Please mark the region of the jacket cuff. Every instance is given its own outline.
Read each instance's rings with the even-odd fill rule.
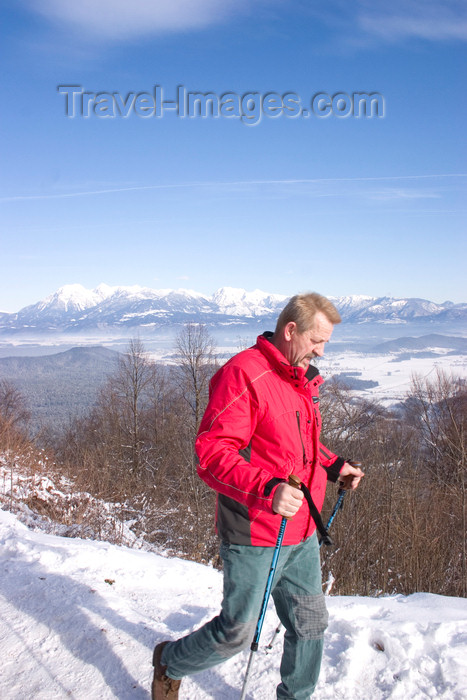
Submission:
[[[336,461],[329,467],[325,467],[327,474],[327,480],[334,483],[337,481],[340,471],[344,465],[346,460],[341,457],[337,457]]]
[[[286,482],[285,481],[285,479],[276,477],[269,480],[266,484],[264,490],[264,494],[267,498],[268,497],[270,496],[274,488],[280,483]]]

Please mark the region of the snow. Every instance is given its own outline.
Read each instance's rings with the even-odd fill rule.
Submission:
[[[152,648],[156,642],[184,635],[216,614],[221,600],[222,575],[216,570],[199,564],[106,543],[58,536],[28,529],[14,514],[0,510],[0,650],[2,658],[0,697],[6,700],[32,697],[36,700],[57,700],[70,697],[79,700],[147,700],[150,696]],[[352,700],[413,700],[425,698],[464,700],[467,696],[467,600],[422,593],[409,596],[373,598],[353,597],[329,597],[330,624],[326,636],[322,673],[315,696],[321,700],[341,699]],[[239,697],[248,651],[209,671],[182,681],[180,700],[233,700]],[[267,613],[260,648],[255,657],[248,695],[249,700],[271,700],[275,695],[281,651],[279,638],[269,653],[264,650],[278,621],[272,609]]]
[[[19,331],[25,340],[32,337],[42,343],[45,333],[54,337],[65,333],[67,343],[73,338],[82,343],[87,332],[103,334],[106,342],[115,337],[115,332],[122,333],[135,332],[139,321],[145,324],[147,312],[164,315],[164,330],[168,327],[167,320],[179,323],[178,314],[189,313],[192,321],[205,322],[211,327],[218,327],[224,316],[234,317],[241,323],[248,322],[256,327],[255,322],[262,317],[277,316],[287,299],[285,295],[270,293],[257,289],[250,291],[240,288],[222,287],[210,295],[187,289],[154,289],[137,285],[113,287],[103,283],[91,291],[80,284],[65,285],[45,299],[11,314],[3,315],[1,321],[2,338],[14,342]],[[421,299],[400,299],[351,295],[343,297],[331,297],[341,313],[346,331],[353,328],[360,337],[363,324],[366,334],[373,325],[377,335],[387,336],[387,326],[404,326],[405,331],[414,322],[414,332],[421,333],[420,321],[439,331],[454,328],[453,332],[457,335],[465,331],[466,304],[450,304],[446,307]]]
[[[53,294],[49,296],[43,301],[39,303],[39,309],[45,309],[49,307],[63,309],[64,311],[71,310],[75,310],[82,311],[86,309],[91,308],[103,301],[114,292],[114,289],[103,283],[94,290],[89,290],[80,284],[70,284],[62,286]]]
[[[320,372],[325,379],[329,380],[334,376],[344,373],[354,374],[356,379],[377,382],[378,386],[366,389],[354,390],[354,395],[364,398],[378,400],[389,406],[395,403],[405,400],[407,394],[410,390],[414,375],[430,379],[435,379],[438,370],[444,372],[448,376],[467,378],[467,361],[465,355],[448,353],[445,348],[429,348],[434,355],[430,357],[418,357],[414,350],[409,358],[403,359],[396,353],[377,354],[373,353],[367,354],[349,351],[345,353],[331,353],[320,359],[317,364]]]
[[[273,312],[280,306],[284,304],[287,297],[283,295],[267,293],[257,289],[251,292],[245,290],[240,288],[222,287],[215,292],[212,296],[212,300],[218,308],[217,313],[239,316],[245,315],[250,316],[262,315]]]

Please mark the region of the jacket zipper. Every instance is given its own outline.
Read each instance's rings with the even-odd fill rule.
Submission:
[[[300,412],[296,411],[297,422],[298,426],[298,430],[302,447],[303,453],[303,464],[305,465],[307,464],[307,460],[305,448],[304,444],[301,430],[300,417]]]
[[[300,412],[296,410],[296,415],[299,434],[303,452],[303,463],[305,467],[308,461],[306,455],[305,446],[303,440],[301,428],[300,417]],[[307,520],[301,539],[303,542],[306,538],[306,534],[309,530],[311,519],[311,515],[309,512]]]

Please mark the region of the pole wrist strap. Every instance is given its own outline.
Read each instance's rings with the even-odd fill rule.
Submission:
[[[305,484],[301,481],[300,488],[303,492],[308,505],[310,514],[314,522],[320,537],[319,536],[320,544],[330,545],[334,544],[322,520],[319,512],[312,498],[309,490]],[[266,485],[264,492],[266,496],[270,495],[274,487],[280,483],[286,482],[286,480],[278,477],[271,479]]]

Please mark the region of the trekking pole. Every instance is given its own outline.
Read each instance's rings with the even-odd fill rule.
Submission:
[[[330,528],[337,514],[343,507],[343,502],[345,494],[345,489],[339,488],[338,494],[338,498],[331,514],[326,524],[326,532]],[[267,645],[266,649],[270,650],[273,646],[275,640],[277,636],[280,633],[282,626],[280,622],[275,630],[269,644]],[[361,467],[361,463],[356,461],[349,461],[349,465],[350,464],[355,467]],[[319,547],[320,549],[324,541],[322,538],[319,543]]]
[[[343,508],[343,502],[345,494],[345,490],[341,487],[338,492],[338,498],[331,514],[326,525],[326,530],[329,529],[339,510]],[[319,545],[320,549],[324,541],[321,540]]]
[[[250,649],[250,654],[244,679],[240,700],[245,700],[248,681],[251,670],[254,654],[258,650],[260,637],[272,586],[278,560],[288,518],[284,516],[282,519],[277,539],[274,550],[262,603],[253,640]],[[300,479],[294,475],[290,475],[288,483],[295,488],[300,488]]]
[[[345,494],[345,489],[339,489],[338,494],[338,498],[335,505],[330,517],[326,525],[326,530],[328,530],[338,512],[343,506],[343,501]],[[276,628],[270,641],[266,648],[268,650],[272,649],[275,640],[282,628],[282,624],[280,623]],[[323,540],[320,540],[319,545],[319,549],[323,545]]]

